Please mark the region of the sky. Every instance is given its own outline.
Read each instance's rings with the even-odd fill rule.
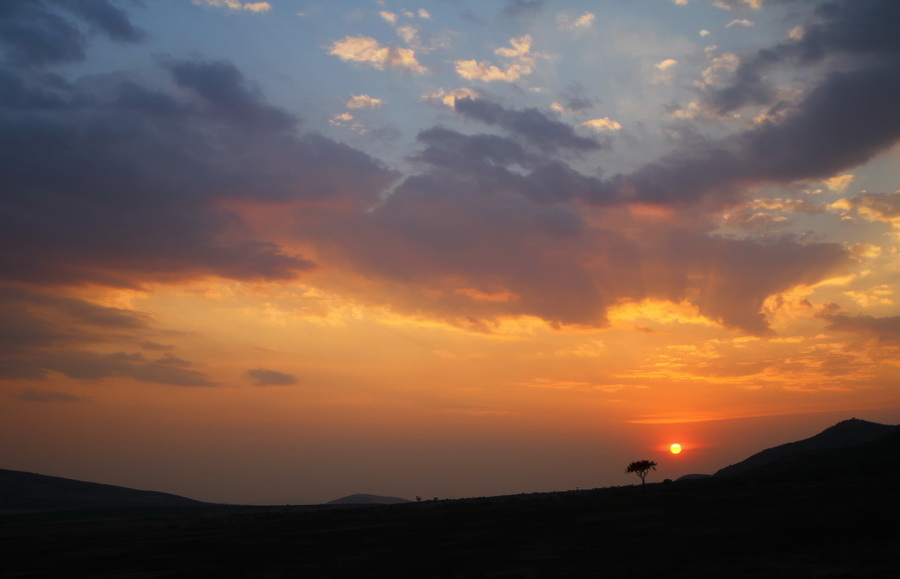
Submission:
[[[635,459],[660,463],[647,482],[717,470],[770,446],[805,438],[845,418],[900,424],[900,4],[894,0],[528,0],[480,1],[6,0],[0,4],[0,431],[0,467],[166,492],[208,501],[255,504],[320,503],[353,493],[456,498],[635,484],[624,468]]]

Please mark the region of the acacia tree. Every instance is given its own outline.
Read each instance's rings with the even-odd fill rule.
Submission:
[[[635,473],[641,480],[643,486],[645,483],[645,479],[650,470],[656,470],[657,463],[650,460],[641,460],[630,463],[626,469],[626,473]]]

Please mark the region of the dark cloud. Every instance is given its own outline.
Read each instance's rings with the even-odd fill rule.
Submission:
[[[826,178],[867,161],[894,144],[900,137],[900,60],[852,71],[831,73],[796,106],[795,110],[783,119],[763,122],[756,127],[718,141],[695,144],[645,166],[631,174],[614,177],[592,202],[603,204],[610,202],[609,196],[613,191],[629,195],[632,201],[679,205],[709,201],[727,206],[742,201],[745,186],[766,183],[787,183],[802,180]]]
[[[259,386],[282,385],[292,385],[297,384],[297,380],[294,375],[266,369],[250,369],[245,373],[253,380],[255,385]]]
[[[104,342],[117,331],[126,331],[144,329],[151,319],[141,312],[106,307],[75,299],[52,295],[47,293],[0,285],[0,357],[40,348],[48,348],[77,343]]]
[[[405,180],[387,200],[373,211],[330,222],[323,230],[310,223],[308,231],[319,240],[341,240],[320,246],[331,263],[340,263],[367,278],[380,280],[381,297],[398,309],[429,313],[469,329],[491,331],[494,321],[506,316],[536,316],[552,323],[605,327],[607,309],[622,302],[650,299],[693,302],[704,315],[725,325],[757,334],[767,333],[768,325],[761,311],[766,297],[800,284],[810,284],[845,270],[850,261],[840,244],[803,244],[788,236],[762,241],[714,236],[700,228],[691,208],[664,218],[637,218],[626,206],[608,206],[591,213],[590,226],[577,208],[558,199],[552,204],[529,190],[537,180],[494,166],[479,168],[466,157],[467,170],[452,170],[454,157],[444,157],[443,164]],[[565,179],[555,176],[546,183],[564,183]],[[341,288],[352,295],[353,287]]]
[[[456,170],[467,168],[505,167],[513,164],[530,165],[533,161],[533,156],[526,152],[524,148],[511,139],[499,136],[482,134],[470,136],[445,128],[437,127],[421,132],[418,136],[418,141],[426,145],[425,149],[414,158],[441,167],[447,167]]]
[[[547,115],[535,108],[516,110],[507,109],[498,104],[482,99],[463,98],[455,100],[455,110],[461,114],[489,125],[495,125],[525,139],[527,143],[546,151],[554,151],[560,148],[581,151],[593,151],[601,148],[602,144],[594,139],[577,135],[571,125],[551,119]]]
[[[309,259],[285,253],[276,243],[254,238],[238,214],[221,206],[227,200],[267,203],[340,199],[346,204],[371,204],[395,175],[366,154],[313,133],[298,134],[294,118],[265,103],[234,66],[224,62],[168,61],[163,65],[181,89],[177,100],[161,74],[157,85],[122,73],[92,76],[71,84],[46,74],[9,73],[0,77],[0,175],[5,185],[0,195],[0,278],[58,284],[89,282],[133,287],[145,280],[171,281],[194,276],[213,275],[237,279],[287,279],[316,267]]]
[[[109,307],[20,287],[1,286],[0,291],[0,379],[45,379],[49,372],[58,372],[71,378],[83,380],[96,380],[112,377],[127,377],[140,381],[189,386],[207,386],[215,384],[201,372],[191,369],[192,363],[170,354],[152,361],[137,353],[100,354],[89,349],[99,344],[129,347],[135,345],[151,350],[172,348],[157,345],[142,338],[152,331],[150,317],[140,312]]]
[[[250,87],[237,67],[226,61],[174,61],[166,64],[178,86],[192,90],[202,99],[206,107],[217,116],[225,117],[233,122],[248,123],[252,125],[269,125],[277,129],[290,127],[295,123],[295,119],[280,109],[265,104],[258,90]]]
[[[746,186],[825,178],[863,163],[892,146],[900,137],[900,39],[895,24],[900,18],[900,4],[891,0],[862,0],[858,2],[825,2],[818,6],[801,39],[788,41],[744,57],[732,85],[708,91],[705,99],[719,114],[731,113],[747,105],[770,105],[769,117],[752,128],[716,141],[686,143],[676,152],[627,175],[620,175],[608,181],[606,190],[590,201],[601,204],[610,203],[609,194],[617,191],[623,199],[663,204],[708,204],[728,207],[743,201]],[[797,103],[778,102],[776,92],[766,79],[776,67],[812,65],[832,57],[841,60],[831,73],[821,75]]]
[[[90,36],[82,27],[101,33],[117,42],[137,42],[143,38],[143,33],[132,24],[124,11],[105,0],[6,0],[0,8],[0,51],[7,62],[18,65],[50,64],[83,60]]]
[[[55,0],[53,4],[72,13],[86,22],[94,29],[106,35],[111,39],[122,42],[137,42],[143,40],[145,36],[143,32],[132,24],[126,12],[112,4],[107,0]]]
[[[562,161],[529,152],[513,139],[495,135],[467,135],[445,128],[432,128],[419,134],[418,139],[426,148],[412,159],[429,163],[436,171],[447,171],[455,181],[465,182],[467,187],[488,194],[493,191],[514,191],[541,203],[563,202],[578,198],[597,198],[604,194],[611,200],[615,194],[599,178],[583,175]]]
[[[877,61],[894,62],[900,54],[900,35],[895,24],[900,20],[900,4],[892,0],[855,0],[839,2],[823,2],[814,10],[811,20],[804,27],[802,38],[786,41],[744,58],[735,75],[735,81],[732,85],[711,91],[706,100],[720,113],[724,114],[752,104],[772,104],[776,97],[776,92],[766,79],[768,68],[793,63],[803,65],[816,64],[831,56],[850,58],[855,68],[873,66]]]
[[[139,344],[142,349],[154,351],[164,351],[173,350],[175,346],[169,345],[161,344],[154,342],[148,341],[144,341]]]
[[[52,308],[55,312],[55,316],[62,314],[69,316],[73,322],[109,329],[139,329],[147,327],[151,319],[149,315],[136,311],[97,305],[77,299],[45,295],[31,294],[29,298],[32,304]]]
[[[740,328],[755,334],[765,334],[768,330],[768,323],[762,312],[763,301],[768,297],[798,285],[810,285],[837,273],[846,271],[850,264],[846,250],[838,243],[802,244],[788,236],[762,241],[747,239],[733,239],[682,232],[669,238],[668,248],[662,252],[685,277],[684,281],[676,277],[675,284],[687,282],[674,293],[670,287],[668,294],[662,296],[677,302],[679,298],[692,300],[703,314],[730,327]],[[702,287],[689,279],[694,274],[702,281]]]
[[[830,321],[830,329],[838,331],[850,332],[877,337],[882,340],[895,340],[900,339],[900,316],[884,317],[876,317],[865,315],[859,315],[855,316],[841,313],[823,316]]]
[[[121,352],[110,354],[101,354],[85,351],[68,350],[44,357],[42,363],[46,369],[58,372],[76,380],[99,380],[112,377],[129,378],[142,382],[184,386],[212,386],[216,384],[198,371],[160,361],[148,361],[141,354]]]
[[[326,281],[345,294],[416,315],[433,316],[470,329],[489,332],[503,316],[534,316],[552,323],[604,327],[608,308],[648,298],[694,303],[703,314],[727,326],[758,334],[768,331],[761,304],[769,296],[797,285],[815,283],[845,268],[848,254],[839,244],[804,244],[793,238],[732,239],[715,235],[710,215],[744,200],[747,185],[824,177],[869,159],[898,138],[900,76],[893,61],[873,61],[826,76],[803,100],[772,121],[719,141],[698,141],[633,172],[609,178],[583,173],[566,154],[596,152],[604,145],[536,109],[514,110],[484,99],[458,99],[455,111],[504,133],[468,135],[440,126],[419,133],[418,174],[409,175],[385,198],[382,194],[398,175],[364,153],[303,129],[300,121],[269,103],[237,67],[225,61],[164,59],[140,75],[124,71],[71,79],[22,64],[50,61],[20,56],[0,77],[0,277],[19,283],[58,285],[87,283],[128,286],[214,276],[236,279],[289,279],[318,267],[310,259],[292,253],[245,223],[237,206],[291,206],[298,245],[314,247]],[[209,386],[213,380],[152,339],[151,320],[137,312],[42,296],[17,299],[25,308],[0,307],[3,376],[41,377],[54,370],[75,379],[98,380],[116,377],[167,384]],[[5,9],[5,23],[27,24],[62,12]],[[257,367],[246,375],[260,385],[296,380],[290,375]],[[91,31],[66,32],[74,44],[52,62],[74,61]],[[71,12],[65,13],[114,38],[115,21]],[[543,2],[507,2],[509,17],[540,11]],[[8,42],[3,46],[8,61],[23,51]],[[91,344],[106,343],[103,354],[90,351]],[[329,279],[326,271],[353,272]],[[658,213],[640,213],[650,203]]]
[[[324,224],[306,223],[303,230],[315,236],[331,263],[341,263],[364,276],[381,280],[382,297],[396,303],[394,307],[425,311],[468,327],[487,327],[499,315],[537,315],[553,322],[589,323],[603,320],[604,301],[578,261],[589,259],[578,246],[578,239],[586,227],[576,210],[532,201],[510,186],[492,186],[471,171],[456,175],[442,168],[406,179],[383,204],[370,212],[356,214]],[[486,299],[472,298],[472,294],[502,295]],[[353,286],[341,290],[354,295]],[[369,295],[366,299],[379,299],[377,295]]]

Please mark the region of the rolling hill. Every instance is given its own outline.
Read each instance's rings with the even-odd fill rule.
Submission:
[[[167,493],[147,491],[11,470],[0,469],[0,514],[85,509],[125,508],[144,507],[176,507],[199,506],[208,504],[203,502]]]

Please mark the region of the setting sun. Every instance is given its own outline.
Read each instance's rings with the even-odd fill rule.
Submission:
[[[682,446],[677,443],[673,443],[669,448],[670,452],[673,454],[680,454],[682,451]]]

